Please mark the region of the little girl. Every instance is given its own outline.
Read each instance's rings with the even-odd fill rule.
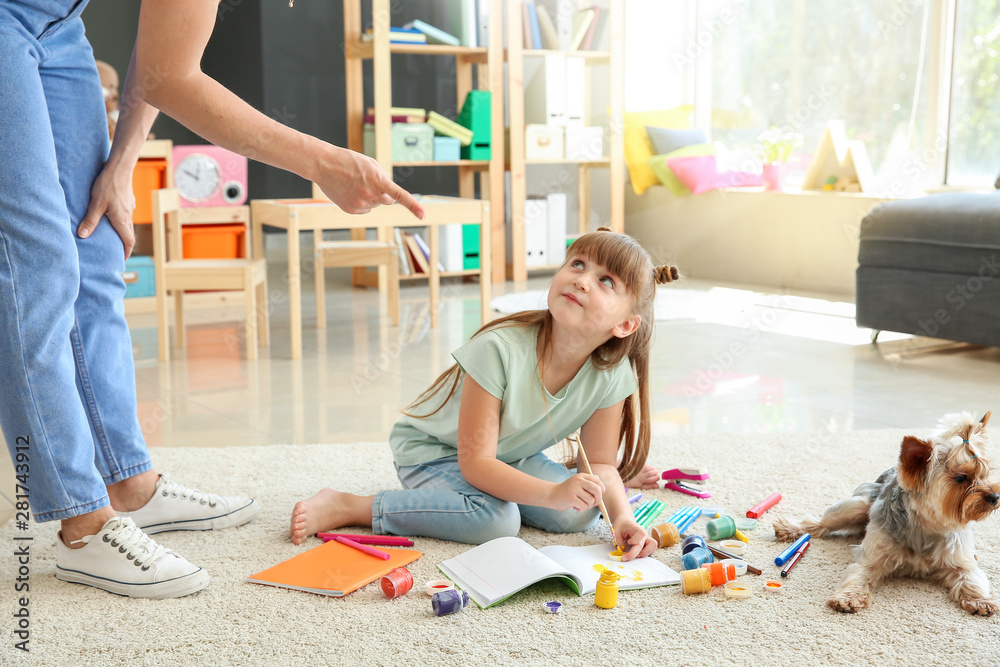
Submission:
[[[397,472],[405,490],[387,490],[368,497],[326,489],[295,505],[291,518],[290,539],[298,545],[309,535],[350,525],[371,526],[375,533],[430,537],[475,544],[518,533],[522,523],[551,532],[581,532],[596,523],[602,498],[614,528],[614,542],[626,550],[625,561],[653,553],[657,545],[635,521],[622,482],[642,472],[649,449],[648,357],[651,345],[656,285],[678,279],[676,266],[653,267],[649,254],[632,238],[603,227],[576,240],[568,250],[568,259],[554,276],[548,292],[547,309],[517,313],[488,323],[452,355],[457,363],[441,375],[407,410],[391,431],[390,442]],[[572,471],[541,452],[578,431],[593,474]]]

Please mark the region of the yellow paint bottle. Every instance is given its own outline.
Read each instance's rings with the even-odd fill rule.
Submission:
[[[599,607],[609,609],[613,608],[617,605],[619,588],[618,581],[620,575],[609,569],[604,569],[596,586],[595,599],[595,605]]]

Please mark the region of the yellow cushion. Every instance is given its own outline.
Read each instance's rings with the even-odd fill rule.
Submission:
[[[646,130],[646,125],[676,129],[690,129],[692,106],[686,105],[663,111],[625,112],[624,117],[624,145],[625,159],[629,172],[632,185],[638,196],[651,186],[660,182],[648,164],[649,158],[655,154]]]

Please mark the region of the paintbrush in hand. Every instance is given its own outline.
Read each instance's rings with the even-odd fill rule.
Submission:
[[[624,553],[624,550],[618,544],[610,517],[602,497],[599,506],[603,516],[609,528],[613,542],[617,551]],[[588,474],[592,475],[594,474],[585,453],[582,443],[578,443],[578,447],[579,457]]]

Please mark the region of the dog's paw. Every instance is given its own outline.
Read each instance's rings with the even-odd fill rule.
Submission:
[[[848,613],[855,613],[870,606],[871,602],[871,596],[848,591],[843,591],[836,594],[827,600],[827,605],[837,611]]]
[[[1000,611],[1000,606],[995,599],[989,599],[981,598],[968,600],[964,599],[960,601],[962,608],[974,615],[979,615],[988,617]]]
[[[773,527],[776,539],[780,541],[793,541],[805,533],[802,528],[790,520],[782,517],[778,517],[773,520]]]

